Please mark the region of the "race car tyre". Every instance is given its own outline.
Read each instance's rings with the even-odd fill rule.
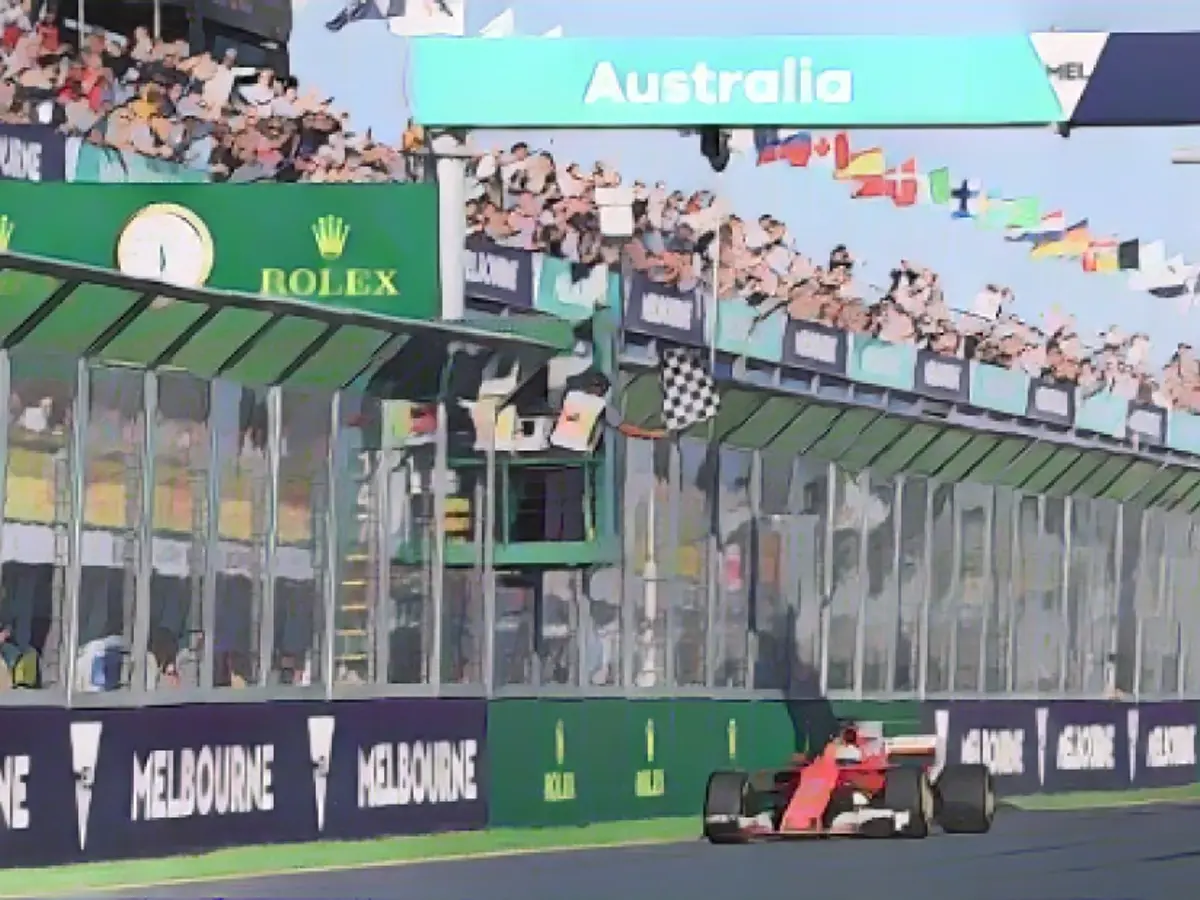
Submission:
[[[749,780],[745,772],[734,771],[719,771],[711,774],[707,785],[704,808],[704,836],[710,843],[719,844],[741,843],[745,840],[741,827],[740,820],[744,813]]]
[[[897,813],[908,813],[908,822],[896,828],[895,836],[909,838],[924,838],[928,835],[934,814],[934,793],[925,770],[916,768],[897,768],[888,772],[885,784],[883,806]]]
[[[938,778],[935,789],[937,805],[936,821],[946,833],[974,834],[987,833],[990,829],[995,815],[996,803],[994,784],[990,771],[984,764],[958,764],[945,766]]]

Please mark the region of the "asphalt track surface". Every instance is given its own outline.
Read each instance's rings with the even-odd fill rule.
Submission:
[[[180,885],[92,895],[129,898],[371,898],[375,900],[533,900],[710,900],[747,897],[875,896],[895,900],[968,897],[972,900],[1171,900],[1196,895],[1200,872],[1200,805],[1161,805],[1083,812],[1023,812],[1001,809],[992,833],[985,836],[935,836],[922,841],[826,840],[716,848],[701,842],[519,856]]]

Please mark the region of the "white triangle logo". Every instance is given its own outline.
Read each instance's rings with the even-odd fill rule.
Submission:
[[[313,780],[318,832],[323,833],[325,822],[326,805],[335,723],[334,716],[311,716],[308,720],[310,758],[313,766]]]
[[[70,726],[70,737],[73,771],[75,779],[75,802],[77,818],[77,827],[80,851],[86,849],[91,802],[95,780],[95,773],[103,727],[102,722],[72,722]]]
[[[1041,707],[1036,710],[1039,784],[1044,784],[1045,776],[1045,764],[1048,724],[1048,708]]]
[[[1134,708],[1127,711],[1127,734],[1129,758],[1129,771],[1131,785],[1136,779],[1140,731],[1140,714],[1138,709]]]
[[[1030,36],[1035,51],[1046,68],[1048,78],[1061,107],[1064,120],[1071,120],[1087,87],[1090,78],[1109,38],[1109,32],[1040,32]]]

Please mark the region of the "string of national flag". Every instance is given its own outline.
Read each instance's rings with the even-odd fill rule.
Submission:
[[[1169,258],[1163,240],[1146,241],[1094,234],[1087,218],[1072,220],[1060,209],[1044,210],[1039,198],[1028,196],[1011,198],[985,188],[981,179],[955,177],[947,166],[924,172],[914,157],[889,166],[882,147],[853,148],[848,132],[827,135],[804,131],[787,132],[776,129],[758,129],[753,133],[758,165],[785,163],[794,167],[830,170],[835,180],[853,184],[853,199],[886,199],[899,208],[930,206],[946,209],[952,218],[974,222],[977,226],[1001,232],[1008,242],[1027,244],[1031,258],[1077,260],[1085,273],[1128,273],[1130,289],[1166,298],[1190,296],[1195,290],[1200,267],[1185,262],[1181,254]]]

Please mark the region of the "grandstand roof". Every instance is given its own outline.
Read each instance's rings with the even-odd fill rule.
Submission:
[[[394,361],[410,343],[420,343],[422,361],[428,362],[430,351],[440,347],[446,357],[454,344],[465,344],[497,352],[509,352],[538,363],[574,345],[570,325],[559,321],[479,315],[464,323],[419,320],[284,299],[229,292],[175,287],[133,278],[112,271],[18,254],[0,253],[0,348],[82,358],[139,368],[184,370],[203,378],[219,377],[250,385],[282,384],[326,391],[352,386],[365,388],[382,364]]]

